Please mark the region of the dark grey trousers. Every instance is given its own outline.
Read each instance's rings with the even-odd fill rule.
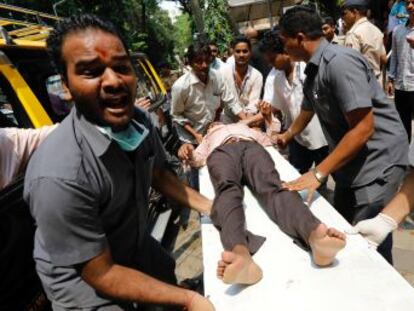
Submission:
[[[334,206],[343,217],[350,223],[355,225],[359,221],[372,218],[379,214],[383,208],[387,205],[396,194],[400,186],[405,175],[405,168],[400,166],[393,166],[386,171],[383,175],[371,183],[365,186],[357,188],[343,188],[338,185],[335,187],[334,198]],[[377,249],[380,254],[392,265],[392,234],[389,234],[385,241]]]
[[[282,189],[280,178],[273,161],[267,151],[260,145],[254,142],[236,142],[218,147],[207,159],[207,164],[210,176],[216,195],[214,200],[211,219],[220,232],[220,237],[225,250],[231,250],[237,245],[245,245],[252,254],[256,253],[266,238],[254,235],[246,230],[245,216],[243,208],[243,199],[244,193],[243,188],[245,184],[253,193],[270,219],[276,223],[282,231],[292,237],[303,247],[308,248],[308,239],[310,234],[321,222],[314,216],[303,202],[297,192],[290,192]]]

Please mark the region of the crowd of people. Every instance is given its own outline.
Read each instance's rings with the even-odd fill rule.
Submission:
[[[171,117],[179,144],[172,153],[192,170],[190,185],[182,182],[171,172],[162,142],[147,110],[152,102],[146,98],[136,99],[137,80],[125,42],[111,23],[91,15],[76,16],[61,22],[47,39],[48,50],[75,105],[61,124],[39,130],[1,129],[0,187],[4,187],[26,168],[24,197],[36,222],[34,257],[38,274],[54,310],[90,309],[99,310],[149,310],[152,305],[166,305],[185,310],[215,310],[210,301],[194,291],[177,287],[173,260],[149,234],[147,228],[148,193],[151,187],[183,206],[209,216],[219,231],[224,250],[217,267],[217,276],[228,284],[256,284],[262,277],[262,270],[251,258],[264,242],[264,238],[247,231],[242,204],[244,185],[250,188],[270,218],[302,247],[311,252],[314,263],[319,266],[329,266],[346,243],[345,234],[324,224],[312,214],[296,191],[307,190],[307,203],[311,203],[313,192],[324,187],[330,175],[335,181],[333,207],[376,247],[383,257],[392,264],[392,233],[414,207],[414,173],[409,164],[409,142],[411,138],[411,116],[414,103],[414,0],[397,1],[393,8],[392,53],[388,60],[382,32],[367,18],[368,0],[346,0],[342,8],[341,34],[337,30],[337,24],[332,17],[322,17],[310,6],[294,6],[281,17],[279,25],[257,40],[258,32],[251,28],[242,35],[235,37],[226,61],[220,59],[217,43],[198,40],[187,50],[188,70],[171,87]],[[277,147],[302,175],[289,183],[281,180],[270,156],[264,148],[269,146]],[[214,202],[199,194],[197,170],[206,165],[216,194]],[[395,105],[389,97],[395,94]],[[388,80],[383,84],[383,72]]]

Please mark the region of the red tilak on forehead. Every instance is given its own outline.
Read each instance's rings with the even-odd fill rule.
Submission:
[[[105,58],[106,58],[108,54],[106,50],[100,47],[96,47],[95,49],[97,53],[98,53],[100,57]]]

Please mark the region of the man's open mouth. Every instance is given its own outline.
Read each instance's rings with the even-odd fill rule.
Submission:
[[[102,106],[111,113],[116,114],[123,114],[128,110],[130,105],[129,106],[128,96],[124,95],[120,96],[114,96],[109,98],[105,98],[102,102]]]

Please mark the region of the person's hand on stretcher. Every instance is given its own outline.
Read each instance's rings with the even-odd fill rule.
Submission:
[[[195,149],[193,145],[189,143],[185,143],[179,148],[178,153],[178,158],[183,162],[186,164],[191,160],[194,149]]]
[[[194,155],[194,151],[195,149],[193,145],[189,143],[185,143],[179,148],[178,153],[178,158],[182,161],[185,166],[190,166],[194,168],[199,168],[205,165],[205,161],[203,161],[195,159]]]

